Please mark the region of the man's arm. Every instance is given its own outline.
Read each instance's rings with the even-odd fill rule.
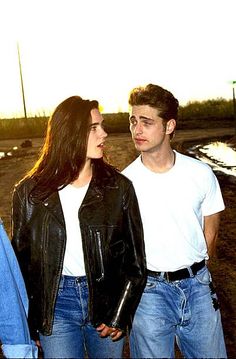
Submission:
[[[208,252],[209,258],[210,259],[215,255],[216,249],[216,243],[218,236],[219,227],[220,221],[220,212],[219,212],[212,215],[206,216],[204,218],[204,233],[207,245]]]

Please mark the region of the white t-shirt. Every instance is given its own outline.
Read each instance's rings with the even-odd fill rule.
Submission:
[[[66,275],[75,276],[84,276],[85,274],[84,260],[81,235],[79,219],[78,215],[79,209],[84,198],[89,185],[88,185],[78,188],[72,185],[68,185],[59,191],[59,195],[64,215],[65,222],[66,226],[66,234],[67,238],[66,245],[62,274]]]
[[[208,165],[190,157],[179,153],[175,151],[176,155],[175,165],[168,171],[164,173],[154,173],[142,164],[141,155],[123,171],[123,174],[130,178],[134,185],[138,200],[143,223],[147,263],[148,269],[156,271],[175,271],[193,264],[195,262],[199,262],[204,259],[208,259],[207,248],[203,232],[203,217],[222,211],[224,208],[224,204],[219,185],[215,175]]]

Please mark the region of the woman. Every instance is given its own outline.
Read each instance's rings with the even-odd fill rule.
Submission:
[[[77,95],[65,100],[56,108],[49,121],[45,143],[40,157],[33,168],[15,188],[13,196],[13,243],[25,280],[30,300],[29,323],[32,333],[38,331],[45,358],[71,358],[84,357],[85,353],[89,357],[115,358],[122,357],[123,335],[131,322],[145,284],[145,258],[142,225],[136,196],[131,182],[103,161],[103,153],[104,143],[107,135],[103,128],[103,118],[99,111],[97,101],[84,100]]]

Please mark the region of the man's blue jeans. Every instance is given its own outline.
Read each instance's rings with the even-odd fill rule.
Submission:
[[[44,336],[40,334],[40,339],[45,358],[84,358],[85,354],[90,358],[122,358],[124,340],[122,339],[113,343],[110,337],[104,338],[100,338],[99,334],[89,321],[88,314],[88,287],[86,277],[82,277],[62,276],[61,280],[56,304],[52,335],[48,336]]]
[[[130,337],[131,357],[136,358],[174,358],[175,354],[174,348],[175,338],[184,357],[189,358],[227,358],[221,321],[220,311],[218,307],[218,300],[212,288],[211,276],[206,266],[205,267],[199,271],[195,277],[191,277],[183,280],[172,282],[167,282],[161,275],[156,278],[148,276],[147,284],[135,315]]]

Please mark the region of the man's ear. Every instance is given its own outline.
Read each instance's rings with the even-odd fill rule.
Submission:
[[[174,132],[175,130],[176,125],[176,121],[173,119],[171,119],[167,122],[166,127],[166,134],[170,134]]]

